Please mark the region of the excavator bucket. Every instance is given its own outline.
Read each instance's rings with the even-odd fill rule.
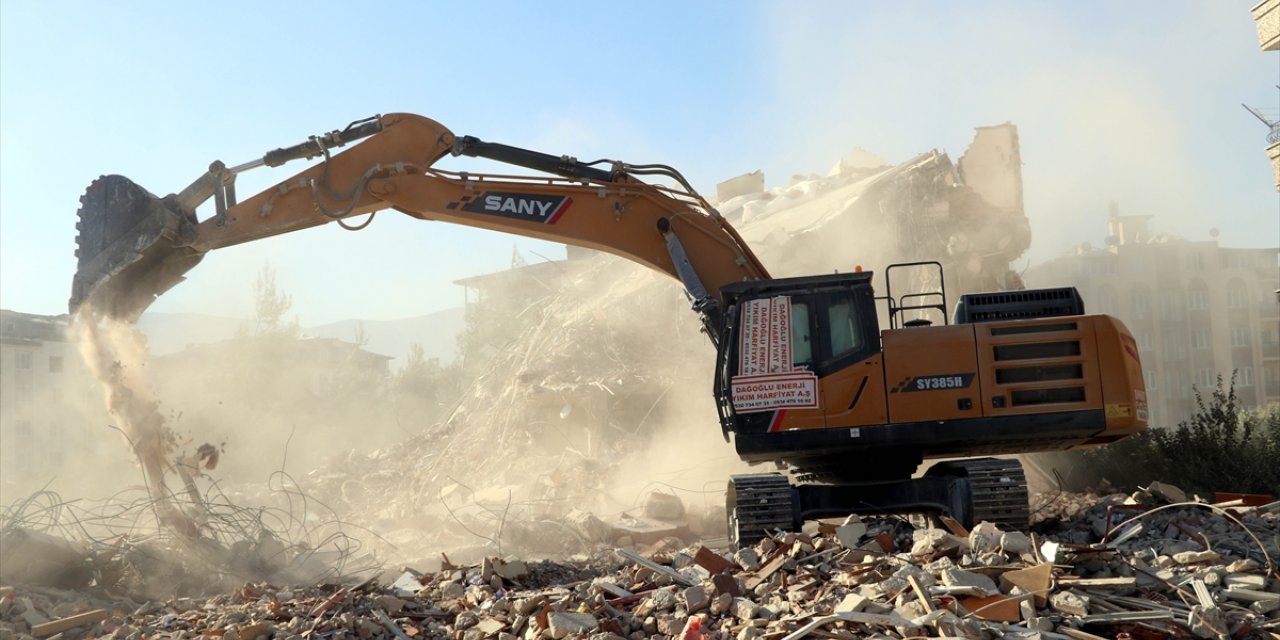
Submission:
[[[106,316],[132,322],[162,293],[182,280],[184,274],[199,262],[203,254],[190,246],[197,234],[197,221],[193,212],[183,212],[172,197],[160,199],[124,176],[111,175],[101,177],[90,185],[82,198],[77,222],[78,266],[73,281],[69,306],[73,313],[85,305]]]

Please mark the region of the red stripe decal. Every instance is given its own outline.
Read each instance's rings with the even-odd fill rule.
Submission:
[[[784,416],[786,412],[785,410],[779,410],[774,413],[773,421],[772,419],[768,432],[773,433],[779,432],[781,428]]]
[[[569,207],[572,203],[572,197],[566,197],[564,201],[546,222],[546,224],[555,224],[558,219]]]
[[[1122,348],[1136,360],[1140,360],[1135,341],[1131,336],[1121,336]]]

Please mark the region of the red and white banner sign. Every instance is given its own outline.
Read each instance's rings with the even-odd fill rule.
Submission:
[[[750,300],[742,306],[742,326],[740,348],[740,375],[754,375],[792,372],[791,323],[791,302],[789,296],[779,296],[774,298]]]
[[[743,304],[739,349],[740,359],[739,374],[731,379],[732,399],[735,410],[744,413],[786,408],[815,408],[819,407],[817,376],[813,372],[793,368],[791,299],[788,295],[773,298],[752,300]]]
[[[740,413],[746,413],[784,408],[815,408],[819,407],[818,396],[817,376],[811,372],[798,371],[792,373],[735,377],[731,380],[733,408]]]

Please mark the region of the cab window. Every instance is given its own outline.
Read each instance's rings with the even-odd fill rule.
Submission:
[[[831,350],[830,359],[836,359],[854,352],[862,348],[862,341],[860,327],[853,300],[834,301],[827,309],[827,325],[830,331]]]
[[[792,356],[793,366],[798,367],[812,368],[813,360],[813,343],[811,335],[811,329],[809,304],[801,302],[797,302],[793,300],[791,308]]]

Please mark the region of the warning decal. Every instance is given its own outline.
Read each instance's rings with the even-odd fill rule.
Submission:
[[[1148,421],[1149,417],[1149,411],[1147,397],[1145,390],[1134,390],[1134,394],[1136,409],[1136,417],[1143,422]]]
[[[737,412],[746,413],[786,408],[815,408],[819,407],[817,376],[813,372],[793,367],[791,313],[791,300],[789,296],[778,296],[772,298],[751,300],[742,304],[742,329],[740,334],[739,351],[740,359],[739,374],[731,379],[733,407]]]

